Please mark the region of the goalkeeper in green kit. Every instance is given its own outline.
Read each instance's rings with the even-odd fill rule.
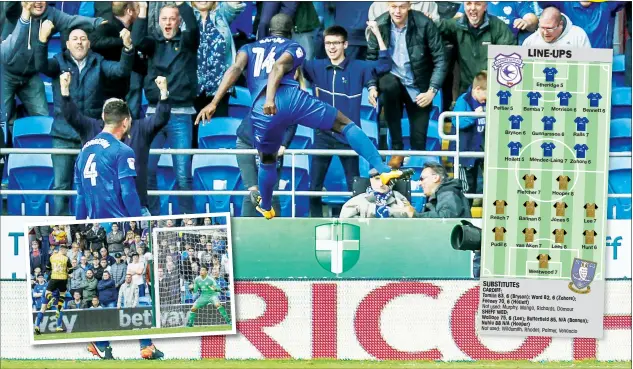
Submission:
[[[224,307],[219,300],[218,295],[221,289],[217,284],[214,278],[208,275],[208,269],[204,266],[200,266],[200,276],[197,276],[193,284],[193,290],[194,294],[200,291],[200,295],[194,303],[189,314],[187,327],[193,327],[196,316],[199,309],[212,303],[225,320],[228,325],[231,325],[231,321]]]

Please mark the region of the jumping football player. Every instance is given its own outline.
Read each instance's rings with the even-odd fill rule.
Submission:
[[[208,275],[208,271],[206,266],[201,266],[200,269],[199,276],[194,280],[193,289],[194,294],[200,291],[200,295],[194,303],[189,313],[187,327],[193,327],[198,310],[212,303],[225,320],[228,325],[231,325],[231,321],[224,307],[219,301],[218,294],[221,290],[214,278]]]
[[[57,301],[56,320],[56,332],[63,332],[62,321],[62,311],[64,303],[64,297],[67,290],[67,286],[69,274],[73,268],[70,259],[67,255],[67,244],[63,244],[59,246],[60,252],[52,254],[47,264],[46,269],[51,276],[45,292],[40,311],[37,315],[34,330],[35,334],[40,335],[40,326],[44,312],[51,308],[55,301]],[[59,294],[57,298],[54,298],[54,292]]]
[[[225,74],[212,102],[198,114],[195,124],[210,120],[220,102],[227,92],[235,83],[244,70],[247,69],[247,82],[253,101],[250,116],[253,126],[254,143],[259,153],[260,161],[258,176],[259,191],[251,191],[251,199],[257,210],[267,219],[272,219],[276,214],[271,205],[274,186],[277,182],[277,154],[286,129],[290,125],[300,124],[308,127],[335,132],[337,139],[349,144],[355,151],[381,173],[381,179],[385,184],[409,172],[393,171],[383,161],[377,150],[364,132],[357,125],[335,108],[317,99],[299,88],[299,84],[294,78],[295,72],[304,61],[305,51],[299,44],[291,39],[293,24],[291,17],[284,14],[277,14],[270,21],[270,36],[254,43],[243,46],[237,54],[235,62]]]

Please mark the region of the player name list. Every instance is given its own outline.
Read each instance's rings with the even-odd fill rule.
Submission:
[[[542,281],[525,279],[510,279],[496,280],[491,279],[482,281],[480,297],[480,307],[479,331],[483,333],[490,333],[515,336],[519,333],[538,336],[574,337],[578,336],[596,338],[602,338],[602,319],[593,312],[595,308],[591,300],[591,294],[577,294],[568,289],[568,282],[557,280],[548,281],[548,286],[544,289]],[[604,281],[596,281],[592,286],[592,292],[602,294],[604,290]]]

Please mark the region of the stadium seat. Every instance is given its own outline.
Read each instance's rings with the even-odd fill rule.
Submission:
[[[201,149],[236,149],[237,129],[243,120],[232,117],[218,117],[216,118],[212,118],[212,122],[199,126],[198,137],[198,144]]]
[[[619,119],[612,119],[610,126],[610,152],[628,152],[632,150],[632,143],[631,118],[621,118]]]
[[[235,96],[230,95],[229,102],[229,116],[241,119],[245,117],[251,109],[252,100],[248,89],[240,86],[235,86]]]
[[[307,155],[295,155],[295,191],[309,191],[309,160]],[[284,159],[284,165],[281,172],[280,186],[279,190],[290,192],[292,187],[292,162],[290,157],[286,156]],[[302,196],[296,196],[295,199],[296,210],[295,215],[297,217],[305,217],[308,215],[309,203],[308,197]],[[286,217],[292,216],[292,200],[291,196],[282,196],[279,198],[282,213],[281,216]]]
[[[295,135],[293,139],[290,144],[289,149],[307,149],[311,147],[314,141],[314,129],[304,126],[298,124]]]
[[[51,82],[44,82],[45,92],[49,114],[52,117],[54,114],[54,104],[53,91],[53,87]]]
[[[237,190],[241,188],[241,178],[235,155],[194,155],[192,160],[193,190],[209,191],[216,190]],[[194,206],[197,213],[222,212],[226,212],[230,211],[230,202],[242,201],[242,196],[216,195],[201,195],[199,196],[194,196]]]
[[[612,83],[613,87],[622,87],[626,86],[625,79],[625,57],[624,53],[619,55],[615,55],[613,59],[612,78]]]
[[[612,100],[611,119],[626,118],[631,118],[631,111],[632,95],[630,87],[617,87],[612,90]]]
[[[332,160],[324,181],[324,186],[327,191],[348,191],[345,173],[341,160],[338,156],[333,156]],[[335,205],[341,205],[351,198],[348,196],[322,196],[322,202],[330,206]]]
[[[27,155],[17,154],[11,154],[7,164],[8,180],[8,190],[49,190],[53,188],[54,178],[52,160],[50,154],[31,154]],[[49,195],[9,195],[7,199],[8,213],[10,215],[46,216],[53,213],[53,197]]]
[[[13,136],[13,146],[16,148],[52,148],[52,137],[50,134],[53,121],[53,117],[35,116],[34,116],[17,119],[14,123]]]
[[[439,124],[437,120],[431,119],[430,118],[428,127],[427,132],[426,151],[441,151],[441,141],[438,130],[438,126]]]
[[[432,120],[438,120],[439,116],[443,110],[443,99],[442,91],[441,88],[435,96],[432,102],[432,108],[430,116],[431,121]]]
[[[373,106],[369,104],[368,99],[368,90],[369,89],[365,88],[362,93],[361,102],[361,106],[360,115],[361,119],[376,120],[377,116],[378,115],[376,110]]]
[[[631,190],[632,180],[631,159],[627,157],[610,157],[608,185],[608,193],[621,194],[630,194]],[[621,199],[623,198],[609,198],[607,213],[608,219],[631,219],[631,198]]]
[[[157,178],[157,186],[158,190],[163,190],[168,191],[176,189],[176,179],[173,166],[172,155],[166,154],[162,154],[160,157],[156,174]],[[165,215],[178,214],[178,196],[170,196],[164,195],[160,197],[160,215]]]

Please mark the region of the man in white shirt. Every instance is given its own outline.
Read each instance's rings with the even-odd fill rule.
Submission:
[[[130,308],[136,307],[138,305],[139,295],[139,290],[137,286],[132,283],[132,275],[127,272],[124,285],[122,284],[119,290],[117,304],[117,308],[119,309],[123,307]]]
[[[581,28],[572,24],[571,20],[566,15],[561,13],[556,7],[549,7],[544,9],[539,20],[538,30],[531,35],[523,42],[523,46],[533,46],[537,47],[550,46],[559,46],[583,48],[591,48],[591,43],[585,31]]]

